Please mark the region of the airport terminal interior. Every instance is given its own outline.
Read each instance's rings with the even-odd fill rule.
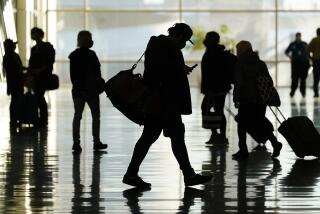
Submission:
[[[204,184],[185,188],[183,175],[172,152],[170,139],[162,135],[152,146],[140,169],[139,175],[152,185],[152,189],[139,189],[122,183],[136,143],[144,128],[132,122],[114,107],[104,92],[100,94],[101,141],[109,145],[106,150],[94,151],[91,132],[92,117],[87,105],[84,110],[81,122],[81,153],[72,153],[72,122],[74,114],[68,56],[77,46],[77,33],[82,30],[90,30],[94,42],[93,49],[101,62],[101,72],[104,79],[108,80],[120,71],[130,68],[144,52],[149,39],[153,35],[167,34],[167,29],[177,22],[184,22],[191,26],[194,34],[191,39],[195,45],[189,44],[182,50],[187,65],[200,64],[205,49],[202,43],[207,31],[217,31],[220,35],[222,44],[234,54],[237,42],[248,39],[252,44],[253,48],[266,63],[281,99],[280,109],[285,118],[306,115],[320,132],[320,97],[314,97],[312,67],[308,71],[306,96],[302,96],[298,89],[294,96],[290,98],[291,71],[290,60],[284,53],[297,32],[301,32],[302,40],[308,43],[316,36],[316,29],[320,27],[320,0],[90,0],[2,0],[0,4],[1,65],[4,53],[3,41],[8,38],[18,42],[16,51],[27,68],[32,46],[36,44],[31,39],[30,31],[34,26],[44,30],[44,40],[52,44],[56,52],[53,73],[59,76],[59,89],[46,91],[45,98],[48,104],[48,125],[41,128],[25,125],[18,129],[10,128],[9,106],[11,97],[6,94],[6,77],[1,66],[0,83],[0,213],[217,213],[279,213],[320,213],[320,160],[312,156],[298,158],[278,129],[284,120],[276,108],[272,107],[279,121],[268,107],[266,116],[274,126],[274,134],[283,145],[279,158],[271,159],[272,147],[269,141],[261,146],[248,135],[247,142],[250,156],[244,160],[236,160],[231,157],[238,149],[237,123],[230,111],[237,113],[233,100],[232,90],[227,94],[225,108],[228,142],[216,142],[206,143],[210,137],[210,130],[202,128],[201,103],[204,95],[200,93],[201,71],[200,65],[188,76],[192,101],[192,114],[183,116],[185,127],[185,140],[191,164],[197,173],[213,174],[212,180]],[[134,72],[144,73],[143,58]]]

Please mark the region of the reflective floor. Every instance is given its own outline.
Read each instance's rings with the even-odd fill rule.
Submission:
[[[152,189],[148,191],[139,191],[121,183],[122,177],[130,160],[135,143],[143,129],[129,121],[113,108],[105,96],[101,94],[101,137],[104,143],[110,144],[107,152],[93,153],[91,132],[91,115],[87,107],[83,116],[81,136],[83,150],[80,155],[73,155],[71,151],[72,142],[71,129],[73,110],[70,89],[64,88],[47,95],[50,108],[50,117],[48,129],[25,128],[18,132],[10,132],[8,112],[9,99],[2,93],[0,100],[1,133],[0,138],[0,213],[196,213],[320,213],[320,190],[319,186],[320,170],[320,162],[312,157],[308,157],[304,160],[298,160],[282,136],[276,132],[278,138],[284,146],[279,159],[273,161],[270,157],[272,150],[269,143],[264,147],[258,147],[252,139],[248,137],[248,144],[251,152],[248,161],[232,161],[231,154],[237,151],[237,136],[235,120],[228,113],[228,132],[229,144],[221,144],[205,145],[211,133],[201,128],[201,118],[200,105],[202,98],[197,89],[192,89],[193,107],[193,115],[184,117],[186,128],[186,141],[192,165],[197,172],[213,172],[214,178],[210,183],[189,188],[184,187],[183,178],[171,151],[169,140],[162,136],[152,147],[141,167],[141,176],[147,181],[152,183]],[[283,104],[281,109],[286,116],[297,115],[306,115],[314,121],[316,126],[320,126],[320,100],[314,100],[311,90],[303,101],[298,93],[295,100],[290,101],[287,88],[280,91]],[[277,128],[279,124],[268,109],[267,115]],[[228,106],[232,97],[227,97]]]

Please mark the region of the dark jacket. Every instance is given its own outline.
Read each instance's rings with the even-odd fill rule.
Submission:
[[[29,68],[32,69],[38,69],[43,67],[45,65],[46,69],[39,73],[33,73],[33,74],[35,78],[35,82],[36,88],[45,89],[49,78],[52,73],[53,69],[53,65],[55,61],[55,50],[52,45],[48,42],[42,42],[37,44],[31,48],[31,53],[29,61]]]
[[[224,92],[227,93],[231,88],[231,84],[233,76],[233,71],[234,65],[230,65],[233,63],[231,59],[231,53],[225,51],[225,47],[221,45],[215,45],[217,46],[207,47],[207,48],[202,58],[201,65],[202,78],[201,81],[201,93],[206,94],[209,92],[218,93]]]
[[[22,81],[23,75],[22,70],[23,72],[23,66],[20,58],[18,54],[14,52],[5,53],[5,54],[3,58],[3,63],[4,73],[7,79],[7,93],[8,95],[18,93],[22,93],[23,91],[23,85]]]
[[[234,102],[247,103],[258,103],[259,101],[257,85],[257,77],[259,73],[264,72],[268,73],[268,69],[265,63],[259,59],[258,55],[254,52],[246,53],[239,56],[235,68],[235,78],[234,76],[235,82],[234,87],[233,98]]]
[[[179,114],[192,114],[190,89],[187,74],[184,70],[185,62],[181,51],[168,36],[161,35],[151,37],[147,46],[145,54],[145,70],[143,76],[145,82],[149,87],[160,89],[162,96],[164,106],[166,113]]]
[[[294,62],[309,62],[309,58],[307,50],[307,43],[302,41],[301,42],[293,41],[295,42],[291,42],[285,51],[286,54],[290,54],[291,56],[291,61]]]
[[[69,56],[70,62],[70,78],[73,86],[72,90],[73,90],[74,95],[79,95],[83,92],[90,93],[89,89],[88,84],[95,84],[94,80],[96,80],[101,77],[101,71],[100,67],[101,67],[99,60],[95,52],[87,48],[78,48],[72,52]]]

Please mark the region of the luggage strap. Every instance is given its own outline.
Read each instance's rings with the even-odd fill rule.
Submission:
[[[135,62],[137,63],[134,63],[131,69],[133,71],[137,66],[137,65],[141,60],[145,54],[145,51],[144,51],[140,58]]]
[[[282,123],[274,111],[275,110],[271,110],[273,109],[269,106],[268,106],[271,111],[274,115],[277,120],[280,124]],[[285,122],[286,119],[283,114],[278,107],[275,108],[278,110],[282,117]]]
[[[225,106],[226,111],[228,111],[235,119],[235,115],[236,116],[234,112],[232,112],[232,110],[227,106]]]

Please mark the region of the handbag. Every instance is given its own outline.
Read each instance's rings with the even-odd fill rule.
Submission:
[[[259,97],[262,103],[269,106],[274,106],[278,107],[282,104],[281,103],[280,97],[276,89],[273,85],[273,82],[271,76],[267,73],[263,73],[259,74],[256,80]]]
[[[141,74],[134,74],[133,71],[136,67],[138,63],[144,55],[144,53],[136,63],[130,69],[121,71],[106,82],[105,87],[105,92],[107,96],[115,107],[129,119],[137,124],[142,125],[149,120],[154,120],[158,121],[161,119],[162,111],[161,93],[160,90],[152,90],[145,85],[143,78]]]
[[[59,79],[58,75],[54,74],[51,74],[48,80],[46,87],[47,90],[55,90],[59,88]]]
[[[219,114],[210,110],[211,109],[211,105],[210,105],[213,101],[212,95],[205,95],[205,96],[202,103],[202,110],[203,108],[202,115],[202,127],[206,129],[218,129],[221,127],[222,119],[222,115]]]

